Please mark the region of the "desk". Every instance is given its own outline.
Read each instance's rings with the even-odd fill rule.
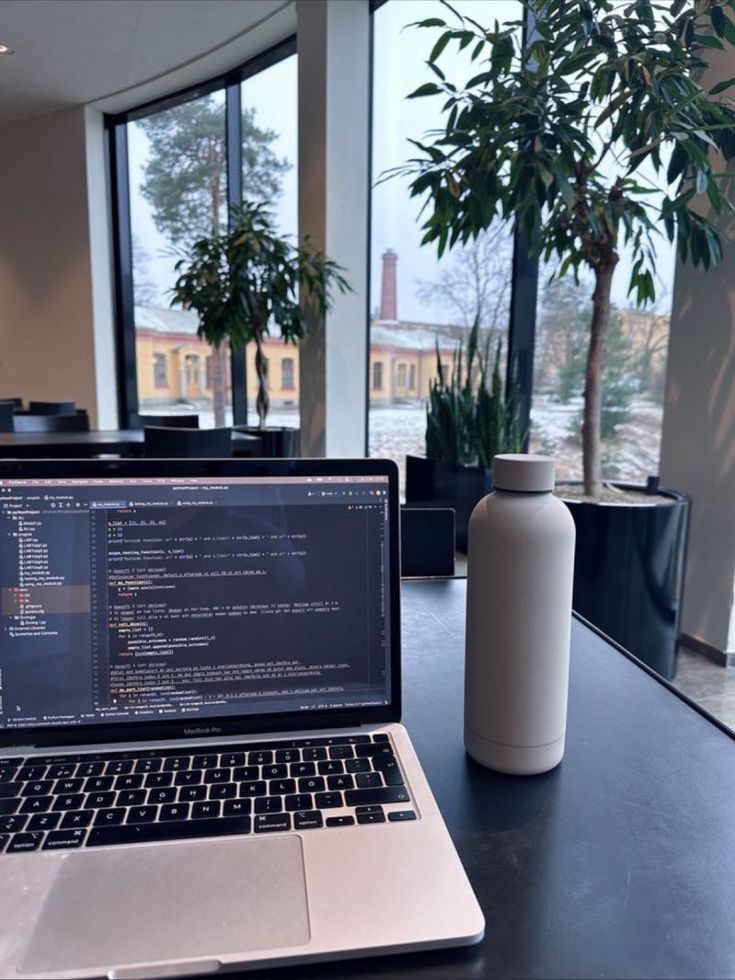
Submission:
[[[467,758],[462,745],[462,696],[465,583],[461,580],[403,583],[404,719],[487,920],[486,938],[478,947],[257,972],[267,978],[347,978],[459,980],[463,978],[726,977],[735,976],[735,744],[732,738],[660,682],[577,620],[573,626],[569,714],[565,760],[554,772],[534,777],[509,777],[487,771]]]
[[[144,433],[142,429],[125,430],[94,430],[89,432],[49,433],[0,433],[0,458],[21,458],[25,459],[50,458],[88,458],[102,454],[117,454],[125,456],[143,456]],[[233,455],[259,455],[260,443],[259,437],[233,431]]]

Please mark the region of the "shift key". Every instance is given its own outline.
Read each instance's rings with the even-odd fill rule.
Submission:
[[[404,786],[389,786],[382,788],[374,788],[350,790],[344,792],[346,806],[353,806],[409,802],[410,797]]]

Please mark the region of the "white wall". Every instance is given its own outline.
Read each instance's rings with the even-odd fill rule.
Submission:
[[[690,264],[677,262],[668,355],[665,406],[662,435],[660,471],[663,485],[686,491],[692,496],[691,523],[683,608],[680,630],[721,654],[735,653],[735,230],[731,219],[722,222],[725,243],[723,264],[707,272],[695,270]],[[735,75],[735,51],[709,51],[710,65],[701,82],[708,86]]]
[[[87,120],[84,108],[79,107],[0,127],[0,395],[52,400],[72,399],[89,411],[93,427],[99,419],[115,424],[108,407],[115,404],[114,363],[97,364],[95,338],[95,295],[88,200]],[[98,195],[92,217],[95,243],[106,234],[104,183],[101,189],[99,165],[93,179]],[[97,275],[97,312],[103,317],[102,279]],[[112,320],[98,326],[108,334],[107,358],[111,355]]]

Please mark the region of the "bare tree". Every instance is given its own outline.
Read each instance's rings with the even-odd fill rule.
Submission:
[[[469,329],[477,317],[481,329],[494,332],[507,331],[509,311],[512,268],[512,232],[507,224],[495,223],[462,248],[456,248],[443,266],[439,279],[435,281],[417,280],[417,297],[423,305],[441,307],[449,311],[456,324]]]

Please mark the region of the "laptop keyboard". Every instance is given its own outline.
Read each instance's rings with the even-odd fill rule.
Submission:
[[[416,815],[388,734],[352,735],[239,745],[207,746],[188,751],[182,748],[23,758],[0,758],[0,852],[17,853],[228,835],[296,831],[413,820]]]

